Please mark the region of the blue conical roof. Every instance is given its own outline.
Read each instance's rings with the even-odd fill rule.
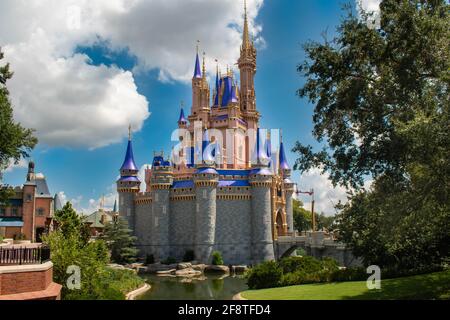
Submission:
[[[232,78],[228,76],[223,79],[224,85],[224,89],[223,93],[221,106],[224,107],[228,106],[228,105],[232,98],[232,89],[233,87],[232,82]]]
[[[181,108],[180,115],[178,122],[179,123],[187,123],[187,118],[186,120],[183,108]]]
[[[264,150],[264,147],[261,143],[260,128],[257,129],[256,144],[256,151],[257,163],[260,164],[266,164],[267,160],[268,156],[267,158],[266,150]]]
[[[220,85],[218,70],[216,73],[216,85],[215,83],[216,89],[216,95],[214,101],[214,106],[218,106],[219,104]]]
[[[281,142],[280,147],[279,159],[279,163],[280,169],[289,170],[290,168],[288,163],[287,160],[285,153],[284,146],[283,142]]]
[[[134,159],[131,140],[129,140],[124,161],[122,165],[121,170],[133,170],[138,171]]]
[[[193,78],[202,78],[202,76],[200,64],[198,53],[196,54],[196,58],[195,65],[194,74]]]

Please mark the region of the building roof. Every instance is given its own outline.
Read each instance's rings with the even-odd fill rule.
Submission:
[[[187,120],[185,116],[183,108],[181,108],[180,114],[179,118],[178,123],[187,123]]]
[[[250,185],[249,181],[245,180],[223,180],[219,181],[219,187],[245,187],[250,186]]]
[[[49,197],[53,198],[53,197],[50,193],[46,180],[45,176],[41,175],[35,177],[34,181],[36,185],[36,196],[39,197]]]
[[[174,189],[189,188],[194,188],[194,182],[191,180],[185,180],[181,181],[174,181],[172,186]]]
[[[197,78],[202,78],[202,74],[201,71],[199,57],[197,52],[196,57],[194,72],[194,76],[192,77]]]
[[[279,163],[280,169],[289,170],[290,168],[288,163],[287,160],[284,149],[284,145],[283,142],[281,142],[280,147],[279,159]]]
[[[136,164],[135,164],[133,152],[131,138],[128,142],[125,158],[121,168],[121,170],[129,170],[138,171]]]
[[[220,169],[216,171],[218,171],[219,175],[230,176],[248,176],[250,171],[251,170],[226,170],[228,169],[220,170]]]
[[[23,227],[23,223],[24,225],[22,218],[18,217],[0,217],[0,227]]]
[[[90,223],[90,227],[97,228],[103,228],[106,226],[101,222],[102,220],[102,216],[105,216],[105,221],[108,222],[112,221],[113,219],[112,213],[111,213],[107,211],[99,210],[95,212],[86,217],[85,222]]]
[[[135,176],[123,176],[121,177],[120,177],[119,181],[126,182],[140,182],[140,180]]]

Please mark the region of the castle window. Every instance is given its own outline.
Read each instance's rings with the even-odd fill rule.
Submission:
[[[45,209],[41,207],[39,209],[38,207],[37,214],[39,216],[43,216],[45,213]]]

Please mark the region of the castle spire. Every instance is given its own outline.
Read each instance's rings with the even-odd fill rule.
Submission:
[[[247,13],[247,2],[248,1],[244,0],[244,21],[243,38],[243,42],[242,47],[245,49],[249,48],[249,47],[251,44],[249,34],[248,20]]]
[[[279,168],[282,170],[290,170],[289,163],[288,165],[287,159],[284,148],[282,133],[280,134],[280,138],[281,144],[280,142],[279,160]]]
[[[184,113],[184,109],[183,108],[184,104],[182,101],[181,103],[180,115],[179,117],[178,124],[180,125],[187,124],[187,120]]]
[[[201,68],[200,68],[199,51],[199,46],[197,43],[196,52],[196,59],[195,63],[194,74],[193,78],[202,78]],[[198,43],[200,42],[198,41],[197,41]]]
[[[216,69],[216,78],[215,89],[214,106],[219,106],[219,96],[220,90],[219,73],[219,68],[218,61],[217,59],[215,60],[217,64]]]
[[[133,150],[132,149],[131,130],[131,124],[129,127],[129,138],[126,153],[124,161],[120,170],[122,171],[125,170],[136,171],[138,170],[134,160]]]

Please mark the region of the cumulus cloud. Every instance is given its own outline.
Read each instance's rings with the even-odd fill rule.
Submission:
[[[19,163],[15,163],[15,162],[12,158],[9,162],[9,163],[8,167],[5,170],[4,172],[11,172],[16,169],[21,168],[25,168],[29,165],[28,164],[27,160],[26,160],[22,158],[17,162]]]
[[[380,23],[380,4],[382,0],[356,0],[356,4],[358,8],[360,11],[362,10],[368,13],[372,13],[374,18],[372,22],[368,22],[371,27],[379,27]]]
[[[126,50],[138,60],[133,72],[154,69],[159,70],[159,78],[163,81],[186,81],[191,77],[195,42],[200,39],[201,50],[207,52],[207,69],[212,72],[215,68],[214,59],[218,59],[223,66],[235,63],[238,57],[242,22],[242,2],[233,0],[174,0],[170,1],[162,0],[106,0],[88,1],[56,0],[26,1],[4,0],[0,2],[0,43],[15,73],[14,77],[9,83],[16,118],[26,126],[36,128],[40,141],[50,146],[63,146],[97,148],[116,142],[126,135],[126,128],[130,122],[135,130],[140,130],[149,113],[147,99],[138,93],[133,74],[114,66],[94,66],[86,55],[77,53],[77,48],[101,44],[113,53],[118,50]],[[258,35],[262,28],[253,22],[264,0],[250,0],[248,4],[250,24],[256,43],[264,43]]]
[[[330,181],[328,175],[322,174],[320,169],[313,169],[301,175],[298,185],[298,189],[302,191],[308,191],[314,188],[315,207],[314,211],[320,213],[324,213],[327,215],[332,215],[336,214],[335,205],[337,205],[340,201],[344,203],[347,201],[347,196],[345,188],[339,186],[335,188]],[[311,205],[311,198],[309,195],[301,194],[296,197],[303,202],[306,209],[310,211]]]

